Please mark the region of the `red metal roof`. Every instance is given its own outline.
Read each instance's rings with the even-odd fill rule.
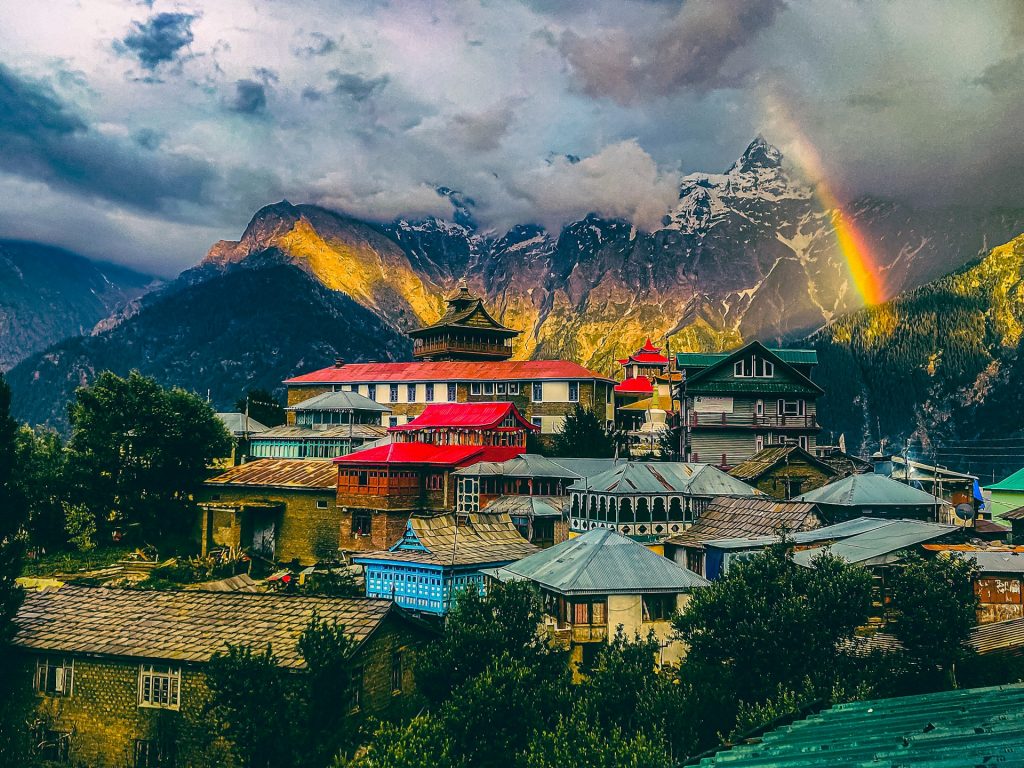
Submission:
[[[649,393],[653,392],[653,387],[650,381],[645,377],[635,377],[626,379],[614,387],[614,391],[618,392],[633,393]]]
[[[333,459],[335,463],[341,465],[369,465],[392,464],[424,465],[451,468],[463,467],[483,461],[505,461],[526,452],[524,448],[505,446],[482,446],[436,445],[425,443],[394,443],[364,450]]]
[[[520,426],[527,429],[535,430],[540,429],[526,421],[512,402],[475,402],[473,403],[452,403],[427,405],[421,414],[406,424],[389,428],[389,431],[411,431],[432,428],[493,429],[499,427],[501,423],[511,412]]]
[[[655,353],[637,353],[632,355],[627,362],[654,364],[663,364],[667,365],[669,362],[668,358],[662,355]]]
[[[529,361],[504,361],[470,362],[453,361],[386,363],[360,363],[329,367],[285,380],[286,384],[446,381],[477,381],[587,379],[611,380],[574,362],[558,360],[533,360]]]
[[[654,347],[650,338],[651,337],[647,337],[644,346],[637,352],[642,353],[646,352],[649,353],[659,353],[662,349],[659,347]]]

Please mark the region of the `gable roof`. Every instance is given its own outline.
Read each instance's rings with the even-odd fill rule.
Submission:
[[[492,331],[504,336],[516,336],[521,332],[506,327],[494,319],[487,311],[480,297],[470,292],[466,284],[461,284],[457,293],[446,300],[448,305],[444,314],[434,323],[409,331],[407,335],[414,337],[429,331],[450,327]]]
[[[334,463],[345,465],[398,464],[433,466],[452,468],[465,465],[475,460],[481,460],[497,452],[517,451],[521,449],[506,447],[470,445],[436,445],[428,443],[410,442],[412,443],[391,443],[358,451],[333,459]]]
[[[387,428],[379,424],[357,424],[348,424],[319,425],[315,430],[312,426],[284,425],[271,428],[266,431],[252,437],[253,442],[257,443],[264,440],[309,440],[340,439],[354,438],[358,440],[376,440],[387,436]]]
[[[802,531],[818,526],[817,507],[813,504],[788,501],[778,501],[769,498],[757,497],[738,498],[718,497],[712,501],[694,524],[688,529],[667,539],[670,543],[678,545],[697,545],[707,540],[771,535],[778,534],[781,530]]]
[[[710,584],[706,579],[618,533],[604,528],[598,528],[544,550],[527,558],[495,570],[492,575],[501,580],[527,579],[553,591],[566,595],[678,593]]]
[[[882,475],[871,473],[851,475],[799,496],[794,500],[836,506],[909,506],[942,505],[948,503],[925,492]]]
[[[885,521],[885,525],[880,525],[868,531],[846,538],[827,547],[830,554],[837,556],[849,563],[880,564],[891,561],[893,555],[901,550],[941,537],[960,530],[958,526],[903,519]],[[812,561],[825,547],[817,547],[793,553],[793,561],[799,565],[812,568]]]
[[[286,411],[304,411],[308,410],[327,411],[345,411],[358,410],[390,413],[392,409],[388,406],[377,402],[355,392],[341,390],[322,393],[294,405],[286,407]]]
[[[1003,479],[998,482],[984,486],[988,490],[997,490],[1024,491],[1024,467]]]
[[[247,419],[245,414],[233,412],[218,412],[215,415],[224,425],[227,430],[233,434],[237,435],[242,434],[247,432],[251,434],[265,431],[269,428],[251,417]]]
[[[213,486],[233,486],[266,487],[303,490],[320,490],[335,489],[337,485],[337,470],[332,461],[313,459],[285,459],[265,458],[234,466],[223,473],[205,481],[204,485]]]
[[[539,428],[526,420],[512,402],[474,402],[472,403],[448,403],[427,405],[419,416],[406,424],[390,427],[388,431],[412,431],[435,428],[453,428],[478,430],[499,428],[503,420],[511,414],[520,428],[538,432]]]
[[[756,392],[804,392],[818,394],[823,394],[824,390],[774,351],[769,349],[757,341],[753,341],[743,347],[725,355],[722,359],[695,373],[689,378],[686,391],[692,393],[715,392],[729,390],[738,390]],[[737,360],[752,353],[771,360],[776,367],[785,371],[793,382],[781,382],[774,378],[736,378],[726,382],[718,382],[711,380],[718,371],[731,365]]]
[[[482,362],[452,361],[432,361],[377,363],[359,363],[332,366],[287,379],[284,384],[387,383],[470,381],[596,380],[613,383],[612,379],[570,361],[556,360],[501,360]]]
[[[785,537],[796,545],[818,544],[841,540],[885,525],[888,521],[882,518],[861,517],[818,528],[787,533]],[[739,550],[766,547],[781,540],[781,536],[777,534],[764,536],[712,539],[703,541],[701,546],[724,550]]]
[[[453,474],[474,476],[479,475],[532,478],[533,477],[575,479],[599,474],[625,461],[621,459],[603,458],[548,457],[538,454],[525,453],[500,462],[483,461],[458,470]]]
[[[694,352],[680,352],[676,354],[677,367],[682,368],[705,367],[712,365],[726,358],[732,353],[726,352],[716,353]],[[798,349],[768,348],[775,356],[787,363],[794,365],[803,365],[812,366],[818,363],[816,349]]]
[[[815,457],[805,450],[797,445],[774,445],[763,449],[729,470],[728,474],[739,479],[749,482],[755,480],[781,464],[797,461],[803,462],[812,466],[831,476],[838,474],[836,469]]]
[[[568,496],[510,495],[498,497],[481,510],[492,515],[498,513],[533,518],[563,518],[568,502]]]
[[[227,643],[251,645],[260,649],[270,642],[282,668],[301,668],[305,665],[296,647],[297,639],[315,614],[322,620],[341,623],[357,642],[365,641],[393,610],[390,601],[366,598],[313,597],[268,593],[129,590],[69,586],[28,593],[15,618],[13,645],[30,650],[186,662],[208,662],[215,652],[223,652]]]
[[[763,494],[759,491],[710,465],[679,462],[643,462],[631,461],[615,466],[591,478],[578,480],[570,486],[571,490],[630,495],[645,493],[663,494],[672,493],[711,497],[723,495],[754,496]]]
[[[461,521],[457,526],[455,515],[450,513],[431,516],[413,516],[408,520],[406,534],[389,550],[352,555],[356,563],[367,561],[388,561],[415,562],[436,565],[469,565],[506,563],[533,554],[538,549],[522,537],[507,514],[482,511],[459,516]]]

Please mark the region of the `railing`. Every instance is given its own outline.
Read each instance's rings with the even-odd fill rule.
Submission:
[[[441,340],[428,343],[414,342],[414,354],[428,354],[433,352],[446,351],[480,352],[489,353],[511,353],[512,349],[511,343],[498,343],[494,344],[448,340]]]
[[[713,413],[704,413],[690,412],[689,417],[690,427],[725,428],[729,427],[752,428],[801,429],[820,429],[813,414],[798,416]]]
[[[603,642],[607,641],[608,635],[608,628],[604,625],[576,625],[568,624],[559,628],[552,623],[545,625],[550,637],[556,646],[566,648],[570,643]]]

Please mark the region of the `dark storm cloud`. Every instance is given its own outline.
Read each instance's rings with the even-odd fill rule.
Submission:
[[[115,48],[120,52],[134,55],[143,67],[152,71],[162,64],[174,60],[180,50],[193,42],[194,37],[191,27],[197,15],[186,13],[159,13],[142,22],[133,22],[131,29],[125,37],[115,43]]]
[[[1020,95],[1024,90],[1024,52],[1013,57],[1005,59],[986,67],[979,77],[973,81],[976,85],[980,85],[997,94],[1006,93],[1013,93]]]
[[[667,96],[684,88],[700,90],[739,84],[741,78],[725,69],[731,55],[771,25],[784,4],[781,0],[689,0],[669,22],[652,29],[637,31],[617,29],[584,37],[569,29],[561,38],[560,47],[581,90],[588,95],[613,99],[622,104],[630,104],[650,98]]]
[[[240,79],[235,84],[235,92],[227,105],[230,110],[239,113],[252,115],[264,111],[267,103],[266,88],[262,83],[248,79]]]
[[[337,50],[338,48],[338,42],[334,39],[320,32],[311,32],[303,43],[294,47],[293,52],[298,56],[304,58],[310,58],[324,56]]]
[[[126,137],[104,135],[60,100],[47,84],[25,79],[0,63],[0,169],[27,178],[45,181],[50,184],[145,210],[161,210],[171,201],[203,201],[205,187],[215,176],[214,169],[204,162],[172,155],[159,155],[147,149],[145,143]]]
[[[333,83],[332,90],[336,95],[347,97],[357,102],[365,101],[381,92],[389,82],[389,78],[386,74],[375,77],[369,77],[356,73],[333,70],[327,74],[329,80]]]

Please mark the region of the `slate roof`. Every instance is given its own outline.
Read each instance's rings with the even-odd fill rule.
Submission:
[[[286,408],[289,411],[351,411],[355,410],[392,413],[391,408],[355,392],[349,391],[332,391],[323,393]]]
[[[453,428],[478,430],[499,428],[502,422],[507,416],[512,415],[520,428],[539,432],[539,427],[535,426],[524,418],[512,402],[475,402],[473,403],[448,403],[427,405],[419,415],[407,424],[390,427],[388,431],[412,431],[435,428]]]
[[[387,435],[387,428],[377,424],[351,424],[339,425],[327,425],[314,429],[310,427],[293,425],[283,425],[271,428],[265,432],[255,436],[253,441],[279,439],[334,439],[351,437],[366,440],[378,439]]]
[[[321,619],[342,624],[358,643],[364,641],[379,626],[392,609],[390,601],[366,598],[310,597],[267,593],[130,590],[69,586],[28,593],[15,619],[14,646],[40,651],[187,662],[208,662],[214,653],[225,650],[225,644],[248,644],[260,649],[270,642],[282,668],[300,668],[304,666],[295,644],[315,612]]]
[[[777,445],[767,447],[756,453],[743,462],[733,467],[728,474],[734,477],[748,482],[759,478],[778,465],[793,461],[799,461],[817,468],[830,476],[834,476],[838,473],[833,467],[823,462],[797,445]]]
[[[922,506],[948,503],[925,492],[894,480],[883,475],[868,473],[851,475],[796,497],[796,500],[835,506]]]
[[[247,428],[245,415],[241,413],[227,412],[216,413],[217,418],[220,419],[228,431],[235,435],[239,435],[243,434],[247,431],[251,434],[265,431],[269,428],[251,417],[248,420],[248,428]]]
[[[517,562],[493,570],[491,574],[500,581],[528,579],[550,590],[567,596],[586,595],[662,593],[678,593],[709,585],[706,579],[626,537],[609,529],[599,528],[563,542]]]
[[[694,524],[688,529],[667,539],[670,543],[678,545],[698,545],[706,540],[746,537],[754,537],[778,534],[781,530],[800,531],[816,527],[819,522],[816,515],[817,507],[809,503],[777,501],[769,498],[757,497],[734,498],[730,497],[717,497],[712,501]]]
[[[675,493],[709,497],[724,495],[753,496],[763,494],[750,486],[707,464],[676,462],[634,462],[630,461],[616,466],[586,480],[578,480],[570,486],[570,490],[575,490],[627,495],[648,493],[655,494]]]
[[[480,297],[470,292],[467,286],[463,284],[455,295],[447,299],[448,306],[444,314],[434,323],[410,331],[408,335],[415,337],[421,333],[446,327],[469,328],[476,330],[485,330],[495,332],[505,336],[516,336],[521,332],[510,329],[497,322],[487,311]]]
[[[582,477],[595,476],[619,464],[627,463],[623,460],[603,458],[545,457],[541,455],[525,453],[502,462],[482,462],[458,470],[452,474],[474,476],[478,475],[532,478],[533,477],[577,479]]]
[[[204,484],[208,486],[223,486],[270,487],[287,489],[310,490],[333,489],[337,487],[337,470],[331,460],[264,458],[235,466],[221,474],[206,480]]]
[[[522,537],[507,514],[492,514],[486,511],[459,516],[461,522],[456,530],[455,515],[450,513],[432,516],[414,516],[409,519],[408,526],[418,543],[427,550],[403,549],[407,545],[405,537],[389,550],[354,555],[353,560],[358,563],[368,561],[413,562],[434,565],[477,565],[507,563],[533,554],[538,549]]]
[[[333,459],[337,464],[354,465],[404,464],[452,468],[464,466],[475,461],[492,460],[501,460],[516,454],[521,448],[512,446],[438,445],[427,443],[409,442],[411,443],[391,443],[358,451]]]
[[[986,489],[995,490],[1024,491],[1024,467],[996,483],[984,486]]]
[[[895,554],[901,550],[936,539],[959,530],[958,526],[948,525],[912,520],[887,520],[884,524],[866,532],[849,537],[827,547],[830,553],[850,563],[862,563],[868,565],[890,562]],[[799,565],[810,567],[812,561],[825,547],[818,547],[793,553],[793,560]]]
[[[497,498],[481,510],[490,514],[498,513],[535,518],[556,518],[561,519],[564,515],[568,500],[568,496],[544,496],[510,495]]]
[[[404,383],[450,381],[499,381],[570,380],[591,379],[615,383],[612,379],[588,369],[574,362],[557,360],[536,360],[516,361],[504,360],[481,362],[453,361],[435,361],[349,364],[325,368],[288,379],[284,384],[318,384],[380,382]]]
[[[797,768],[828,766],[874,766],[890,768],[914,765],[938,767],[942,766],[1023,765],[1024,758],[1024,685],[1018,685],[956,690],[912,696],[845,703],[772,731],[701,760],[699,765],[705,768],[727,765],[739,768],[778,766]]]

